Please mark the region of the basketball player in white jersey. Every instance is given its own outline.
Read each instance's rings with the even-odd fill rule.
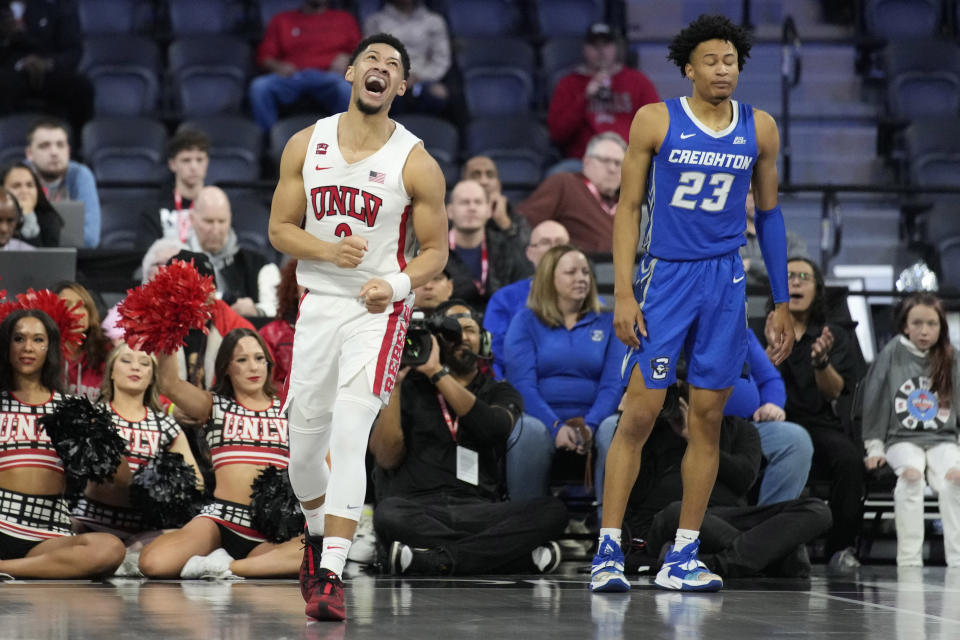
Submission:
[[[364,39],[358,46],[344,77],[353,84],[349,110],[324,119],[292,136],[284,150],[269,223],[269,236],[274,248],[299,260],[297,281],[307,289],[300,306],[286,395],[290,440],[290,480],[307,520],[305,555],[299,578],[308,616],[320,620],[343,620],[345,613],[341,575],[366,493],[365,454],[371,426],[381,407],[387,403],[396,378],[413,300],[412,289],[427,283],[444,269],[448,253],[443,173],[417,138],[387,116],[394,97],[404,93],[411,66],[404,45],[391,35],[379,34]],[[324,460],[329,450],[331,462],[329,470]]]

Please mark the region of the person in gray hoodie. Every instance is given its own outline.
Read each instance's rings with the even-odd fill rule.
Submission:
[[[894,506],[897,537],[897,562],[899,566],[921,566],[924,535],[924,498],[925,478],[938,494],[943,526],[945,554],[948,566],[960,566],[960,447],[958,443],[958,418],[954,404],[960,396],[960,376],[941,301],[932,293],[914,293],[901,302],[896,323],[900,333],[887,344],[872,365],[863,383],[863,434],[866,452],[865,465],[869,471],[888,463],[898,478],[894,493]]]

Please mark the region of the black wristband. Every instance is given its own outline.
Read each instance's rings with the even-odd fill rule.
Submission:
[[[450,373],[448,366],[443,366],[438,372],[430,376],[429,380],[432,384],[436,385],[439,380]]]

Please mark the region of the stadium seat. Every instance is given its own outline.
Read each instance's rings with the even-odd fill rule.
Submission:
[[[522,69],[532,76],[536,71],[536,58],[534,49],[525,39],[514,37],[486,37],[482,38],[458,38],[455,54],[457,66],[463,71],[481,67],[514,67]]]
[[[239,111],[244,99],[252,56],[250,46],[238,38],[227,36],[208,36],[208,37],[179,39],[172,43],[168,55],[170,71],[173,78],[179,106],[186,118]]]
[[[273,126],[269,134],[269,148],[268,153],[275,167],[279,168],[282,154],[284,148],[289,139],[297,132],[309,126],[312,126],[317,121],[317,117],[311,114],[299,114],[279,119]]]
[[[154,15],[152,9],[153,3],[136,0],[78,0],[78,13],[81,29],[85,35],[104,34],[128,34],[145,32],[153,22]]]
[[[265,29],[271,19],[275,14],[286,11],[297,9],[303,4],[303,0],[259,0],[259,14],[262,27]]]
[[[94,173],[98,181],[141,182],[160,179],[167,174],[165,159],[166,129],[159,122],[145,118],[103,118],[93,120],[85,125],[82,134],[84,156]]]
[[[886,39],[919,38],[930,37],[936,34],[941,25],[941,4],[939,0],[865,0],[863,8],[864,21],[867,32],[873,36]]]
[[[960,47],[950,42],[925,39],[889,43],[883,52],[887,81],[887,102],[890,115],[896,118],[910,120],[919,118],[960,115]]]
[[[276,253],[270,244],[267,230],[269,219],[269,208],[254,197],[242,197],[232,193],[230,198],[232,217],[232,226],[237,236],[238,244],[242,247],[253,249],[259,252],[269,259],[275,259]]]
[[[960,185],[960,118],[936,118],[913,122],[904,132],[904,141],[910,168],[910,179],[916,185]]]
[[[39,113],[17,113],[0,118],[0,164],[12,161],[25,159],[26,136],[29,129],[35,121],[45,116]]]
[[[512,186],[533,189],[540,183],[543,175],[543,157],[539,152],[523,149],[505,149],[489,148],[481,151],[482,155],[490,157],[495,163],[501,182]]]
[[[445,3],[444,12],[452,37],[482,37],[519,35],[522,24],[522,18],[520,10],[516,3],[510,0],[453,0]]]
[[[578,37],[569,37],[551,38],[544,43],[540,49],[541,63],[541,72],[543,80],[543,92],[548,102],[559,80],[570,72],[583,61],[582,48],[583,40],[582,35]]]
[[[134,250],[135,246],[141,210],[144,206],[142,201],[124,199],[126,200],[110,200],[101,202],[101,233],[100,248],[107,249],[123,249]]]
[[[604,2],[600,0],[536,0],[535,4],[539,33],[546,38],[562,37],[566,36],[582,38],[591,24],[604,20]]]
[[[515,115],[509,116],[477,118],[468,123],[466,130],[465,156],[477,155],[486,149],[526,149],[537,153],[546,159],[551,152],[551,145],[548,132],[545,126],[532,115]]]
[[[141,116],[155,111],[158,103],[160,83],[158,74],[160,55],[157,45],[149,38],[135,35],[113,34],[115,35],[87,37],[84,42],[82,57],[78,67],[93,83],[95,90],[95,112],[98,117],[109,116]]]
[[[261,170],[260,160],[262,152],[262,132],[254,122],[242,116],[236,115],[219,115],[186,120],[178,127],[178,131],[185,129],[191,129],[203,132],[210,138],[210,161],[206,179],[208,183],[253,181],[259,179]]]
[[[534,93],[533,88],[533,81],[530,75],[521,68],[499,66],[495,67],[477,67],[464,72],[464,93],[468,110],[472,117],[480,117],[523,113],[530,110]]]
[[[395,118],[415,135],[423,140],[425,148],[437,161],[457,165],[460,157],[459,150],[460,146],[459,133],[456,127],[448,121],[433,116],[416,114],[405,114]]]
[[[243,3],[237,0],[168,0],[168,8],[171,30],[178,38],[192,34],[221,34],[233,32],[241,26],[244,18],[244,8]]]

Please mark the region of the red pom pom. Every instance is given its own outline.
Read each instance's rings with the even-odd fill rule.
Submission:
[[[82,330],[82,316],[77,310],[83,305],[79,300],[71,307],[54,292],[46,289],[37,291],[31,288],[25,293],[17,295],[15,300],[6,300],[0,304],[0,321],[15,310],[24,309],[33,309],[45,312],[53,321],[59,329],[62,351],[65,356],[70,347],[78,347],[83,343],[84,337]]]
[[[125,340],[131,348],[152,353],[173,354],[181,347],[188,332],[192,329],[201,329],[207,333],[206,323],[212,318],[212,306],[211,297],[215,290],[212,276],[201,277],[192,264],[177,260],[159,270],[151,281],[129,292],[118,308],[120,319],[116,325],[124,331]]]

